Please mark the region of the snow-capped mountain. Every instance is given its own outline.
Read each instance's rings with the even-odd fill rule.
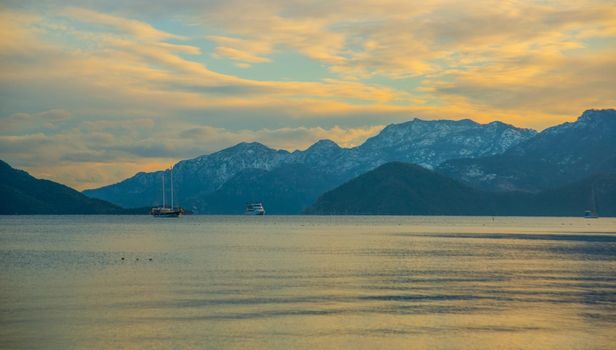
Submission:
[[[262,144],[256,142],[248,143],[243,142],[236,145],[211,154],[202,156],[189,160],[180,161],[174,167],[174,172],[175,180],[178,184],[178,188],[185,193],[180,193],[180,195],[212,192],[220,187],[233,176],[246,169],[250,169],[271,170],[279,166],[289,157],[290,153],[284,150],[274,150]]]
[[[446,120],[432,121],[417,119],[399,124],[392,124],[386,127],[377,135],[369,139],[363,144],[349,152],[346,167],[350,168],[354,166],[360,168],[357,174],[365,172],[391,161],[399,161],[418,164],[427,168],[434,168],[446,160],[461,158],[472,158],[499,154],[537,134],[534,130],[517,128],[500,122],[494,122],[487,124],[480,124],[468,119],[458,121]]]
[[[244,143],[210,154],[177,163],[174,167],[174,179],[176,194],[182,204],[197,212],[202,212],[207,208],[213,212],[220,212],[208,195],[216,193],[216,201],[222,202],[222,196],[246,197],[236,205],[240,210],[245,200],[257,200],[261,197],[276,198],[276,191],[285,191],[280,195],[291,200],[285,207],[295,209],[299,204],[310,203],[323,191],[333,188],[350,179],[389,161],[399,161],[415,163],[432,168],[450,159],[479,157],[498,154],[534,136],[537,132],[527,129],[522,129],[498,122],[481,124],[468,120],[455,121],[447,120],[430,121],[415,119],[406,123],[388,125],[377,135],[369,139],[362,145],[352,148],[342,148],[331,140],[320,140],[305,150],[290,152],[272,149],[259,143]],[[140,173],[119,183],[83,192],[89,196],[103,199],[125,207],[139,207],[160,204],[162,172]],[[278,178],[284,178],[287,183],[295,183],[294,187],[285,186]],[[281,182],[280,186],[273,188],[267,184]],[[319,181],[312,181],[306,176],[319,177]],[[289,197],[289,192],[296,193]]]
[[[494,122],[483,125],[467,119],[459,121],[428,121],[417,119],[405,123],[389,125],[378,135],[367,140],[358,150],[361,154],[378,153],[383,158],[405,158],[401,160],[428,167],[433,167],[449,159],[484,156],[502,153],[511,147],[532,136],[537,132],[527,129],[518,129],[500,122]]]
[[[507,191],[512,190],[537,191],[558,186],[578,180],[596,173],[616,172],[616,109],[587,110],[575,122],[565,123],[546,129],[534,137],[511,148],[502,154],[489,157],[450,160],[440,165],[437,170],[442,173],[482,189]]]

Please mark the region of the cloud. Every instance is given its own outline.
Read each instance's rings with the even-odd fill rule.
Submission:
[[[171,39],[184,39],[184,37],[158,30],[147,24],[89,10],[70,8],[62,13],[80,22],[98,24],[121,32],[107,31],[103,32],[74,27],[69,24],[53,30],[62,34],[62,40],[51,45],[36,31],[31,34],[33,45],[46,49],[45,55],[48,59],[24,64],[20,57],[8,55],[0,72],[0,82],[18,81],[17,85],[27,85],[27,88],[46,92],[39,102],[51,100],[72,103],[71,109],[96,108],[117,106],[120,113],[132,108],[149,109],[153,112],[164,110],[208,108],[214,106],[288,104],[288,98],[315,99],[355,99],[369,101],[380,101],[394,99],[404,94],[385,86],[330,78],[315,82],[250,80],[213,71],[203,62],[204,58],[188,59],[185,55],[203,56],[200,48],[189,44],[180,45],[165,41]],[[268,59],[232,48],[218,47],[214,53],[219,55],[232,56],[238,61],[251,63],[264,62]],[[214,41],[236,45],[238,41],[225,37],[213,37]],[[267,95],[267,99],[252,100],[243,98],[245,94],[256,96]],[[38,18],[38,27],[48,27],[47,20]],[[242,40],[240,46],[254,49],[262,46],[246,44]],[[16,101],[13,109],[26,109],[26,100],[20,106]],[[86,95],[88,100],[75,100],[75,95]],[[259,54],[266,52],[272,48],[256,49]],[[79,42],[79,48],[72,48],[73,40]],[[227,98],[221,100],[220,93],[226,94]],[[48,103],[39,108],[51,107]],[[62,89],[50,89],[55,85]],[[28,27],[22,29],[27,32]]]
[[[537,105],[522,94],[502,106],[486,103],[477,98],[480,90],[468,82],[471,75],[529,91],[529,97],[550,94],[551,90],[535,88],[531,83],[534,77],[564,56],[573,55],[584,64],[593,59],[594,50],[588,38],[609,37],[614,31],[613,8],[600,1],[554,6],[529,2],[478,2],[473,5],[442,1],[421,5],[392,1],[381,3],[363,1],[350,5],[342,0],[326,6],[296,2],[289,3],[272,1],[255,6],[240,2],[219,2],[202,5],[190,2],[181,11],[183,16],[192,16],[196,24],[217,25],[226,35],[204,35],[217,46],[209,52],[196,44],[193,37],[161,30],[143,21],[89,9],[70,7],[63,10],[59,18],[66,18],[68,22],[57,23],[58,19],[25,14],[10,16],[8,31],[27,41],[32,52],[40,51],[46,60],[23,62],[23,54],[11,56],[11,49],[0,70],[2,81],[17,81],[16,87],[48,92],[36,101],[39,109],[58,108],[47,101],[58,101],[71,110],[89,109],[122,114],[176,114],[178,110],[201,110],[205,116],[211,109],[276,108],[289,110],[292,117],[304,115],[309,118],[325,110],[336,114],[361,107],[386,112],[398,105],[409,111],[422,110],[425,105],[445,116],[451,111],[503,115],[528,112]],[[316,81],[293,81],[253,80],[239,77],[255,63],[272,63],[275,51],[294,50],[325,65],[332,75]],[[208,55],[234,60],[238,75],[223,74],[208,68]],[[577,78],[576,86],[585,90],[585,96],[605,96],[580,72],[573,70],[569,74]],[[574,96],[566,113],[576,115],[591,98]],[[398,83],[391,85],[366,80],[375,76],[397,80],[413,79],[408,90]],[[25,110],[30,100],[9,100],[4,112]],[[535,110],[533,120],[562,111]],[[62,35],[60,41],[50,41],[50,32]],[[104,28],[80,27],[74,21]],[[157,3],[155,9],[173,10]],[[74,95],[86,95],[88,99],[76,100]],[[605,105],[607,101],[603,98],[596,102]],[[544,77],[557,78],[552,75],[540,74]],[[558,80],[546,80],[548,85]]]
[[[207,126],[188,129],[181,131],[179,136],[184,139],[188,139],[192,142],[197,143],[205,139],[209,142],[217,143],[221,145],[225,144],[230,146],[241,141],[255,142],[260,142],[277,149],[286,149],[291,151],[297,149],[305,149],[320,139],[331,139],[343,147],[353,147],[362,143],[369,137],[375,135],[384,127],[381,125],[370,126],[353,128],[343,128],[339,126],[335,126],[330,128],[316,127],[309,128],[309,127],[285,128],[273,129],[265,128],[257,130],[245,130],[233,131]]]
[[[161,40],[170,39],[184,39],[184,37],[159,30],[144,22],[120,17],[107,14],[83,8],[73,7],[69,7],[64,10],[65,14],[75,19],[88,23],[99,24],[117,29],[136,38],[147,41],[152,41],[156,42]]]
[[[223,58],[228,58],[236,61],[252,63],[270,62],[270,59],[262,56],[265,55],[272,54],[273,48],[269,42],[265,41],[246,40],[232,37],[218,36],[208,36],[207,39],[217,44],[218,46],[214,51],[214,57]]]
[[[224,57],[239,61],[255,63],[264,62],[269,62],[270,60],[266,58],[258,56],[242,51],[233,48],[227,47],[218,47],[215,51],[215,55]]]
[[[52,110],[36,113],[16,113],[4,118],[0,118],[3,125],[2,129],[0,129],[0,134],[13,134],[20,133],[26,130],[34,128],[41,128],[48,129],[59,128],[64,121],[68,120],[71,116],[70,112],[60,109],[54,109]]]
[[[508,110],[512,112],[524,109],[530,113],[534,110],[539,110],[556,115],[565,115],[571,110],[583,110],[591,106],[598,108],[613,106],[614,94],[612,88],[614,81],[608,72],[616,72],[616,60],[611,59],[616,56],[616,50],[610,49],[583,56],[533,57],[532,65],[524,66],[503,63],[456,73],[454,82],[435,84],[439,92],[452,96],[463,96],[468,100],[489,109]],[[519,101],[525,101],[521,107]],[[593,94],[586,94],[590,89]]]

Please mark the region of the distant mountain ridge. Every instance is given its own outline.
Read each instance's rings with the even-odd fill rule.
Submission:
[[[173,168],[177,193],[182,205],[199,213],[236,213],[246,200],[266,201],[262,198],[283,200],[266,207],[269,213],[293,214],[298,213],[317,198],[319,194],[386,162],[395,160],[415,163],[432,168],[450,159],[465,157],[480,157],[500,153],[536,135],[534,130],[516,128],[500,122],[481,124],[468,120],[455,121],[447,120],[430,121],[415,119],[406,123],[388,125],[377,135],[370,138],[360,146],[352,148],[341,148],[331,140],[320,140],[305,150],[292,152],[272,149],[259,143],[242,143],[214,153],[178,162]],[[140,173],[119,183],[82,192],[89,196],[106,200],[124,207],[140,207],[160,204],[162,171],[149,173]],[[273,187],[270,183],[277,183],[281,186]],[[296,184],[291,189],[286,183]]]
[[[269,170],[279,165],[282,159],[290,153],[286,151],[276,151],[256,142],[252,143],[243,142],[232,147],[204,156],[178,162],[174,167],[174,182],[176,191],[176,196],[182,205],[191,205],[186,199],[201,194],[210,193],[217,189],[234,176],[245,169]],[[165,171],[157,171],[149,173],[141,172],[132,177],[118,183],[93,190],[84,190],[84,194],[90,197],[102,199],[126,208],[154,206],[162,204],[162,178]],[[169,181],[169,174],[167,170],[166,181]],[[166,195],[170,196],[168,186]]]
[[[5,162],[0,160],[0,214],[6,215],[21,214],[107,214],[136,213],[132,211],[125,211],[121,208],[113,204],[98,199],[90,198],[71,188],[61,184],[48,180],[36,179],[23,170],[15,169]]]
[[[472,158],[503,153],[512,147],[533,137],[537,132],[530,129],[522,129],[500,122],[493,122],[486,124],[480,124],[468,119],[457,121],[446,120],[436,121],[427,121],[419,119],[400,124],[392,124],[384,128],[377,136],[370,138],[363,144],[356,149],[359,154],[368,154],[370,158],[379,158],[385,161],[402,161],[417,164],[428,168],[432,168],[447,160],[461,158]],[[369,154],[373,152],[377,154]]]
[[[559,186],[576,181],[596,173],[616,173],[616,109],[606,110],[587,110],[574,122],[562,124],[546,129],[537,135],[510,148],[501,154],[486,157],[453,159],[442,163],[436,170],[441,173],[464,182],[474,187],[487,190],[504,191],[518,190],[534,192]]]
[[[563,216],[582,216],[586,210],[596,206],[601,216],[616,216],[616,174],[595,175],[572,184],[563,187],[534,194],[522,192],[508,192],[504,193],[481,191],[465,185],[443,175],[413,164],[393,162],[381,166],[350,181],[320,196],[315,203],[306,210],[306,214],[335,215],[478,215]]]

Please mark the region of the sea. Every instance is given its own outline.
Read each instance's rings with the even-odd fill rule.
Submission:
[[[456,349],[616,349],[616,218],[502,217],[294,216],[190,216],[177,218],[154,218],[147,216],[0,216],[0,349]]]

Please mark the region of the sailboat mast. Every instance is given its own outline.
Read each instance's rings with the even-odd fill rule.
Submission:
[[[165,171],[163,171],[162,176],[162,192],[163,194],[162,207],[165,208],[165,175]]]
[[[171,207],[173,210],[174,206],[174,200],[173,183],[173,167],[170,168],[170,169],[171,189]]]
[[[598,215],[598,211],[596,197],[595,188],[593,182],[591,189],[592,203],[592,207],[593,213],[594,215]]]

